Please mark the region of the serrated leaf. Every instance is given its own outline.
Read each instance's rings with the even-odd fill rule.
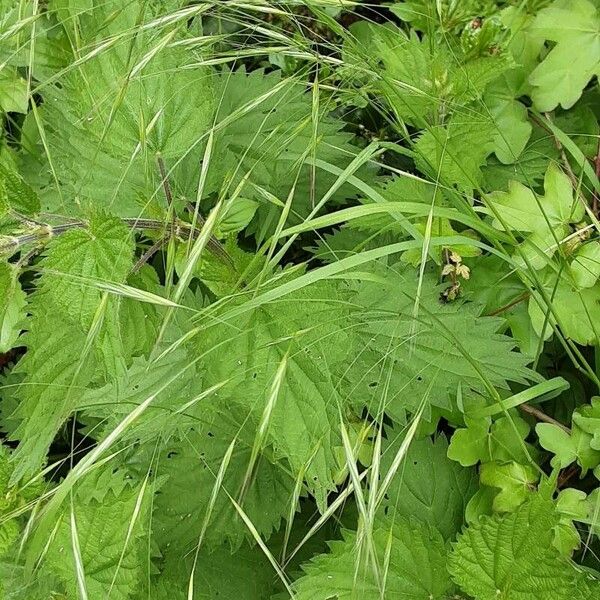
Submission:
[[[412,441],[401,467],[388,490],[382,503],[381,510],[386,514],[395,514],[407,518],[413,517],[436,528],[445,539],[452,539],[463,524],[465,508],[477,487],[477,478],[475,470],[462,468],[447,458],[446,454],[448,446],[445,437],[440,435],[433,441],[429,438]],[[387,441],[383,446],[380,469],[384,477],[394,458],[402,439],[396,430],[390,429]]]
[[[478,122],[464,119],[461,115],[450,119],[445,126],[433,127],[421,135],[417,141],[414,148],[416,153],[415,161],[419,169],[434,180],[440,179],[448,185],[455,185],[462,191],[469,193],[480,185],[482,177],[481,168],[485,163],[486,159],[493,150],[494,127],[490,121]]]
[[[6,202],[6,213],[10,208],[24,215],[34,215],[40,211],[40,201],[37,194],[10,165],[0,160],[0,217],[2,214],[2,202]]]
[[[322,600],[326,598],[335,598],[339,600],[348,600],[358,597],[367,600],[377,600],[383,596],[387,598],[401,598],[417,600],[432,600],[445,598],[451,587],[446,570],[446,548],[440,535],[431,527],[412,520],[398,518],[394,521],[385,519],[379,521],[373,534],[373,543],[379,564],[389,564],[384,586],[380,589],[371,564],[356,564],[356,534],[346,533],[344,541],[331,543],[331,551],[314,559],[303,567],[306,574],[295,583],[296,599],[301,600]],[[385,557],[389,546],[389,557]]]
[[[460,537],[450,556],[449,569],[454,580],[464,592],[481,600],[495,600],[499,598],[514,600],[529,600],[533,598],[543,597],[549,600],[568,600],[572,598],[592,598],[599,588],[599,581],[592,580],[588,582],[586,576],[570,562],[558,556],[558,552],[552,545],[553,528],[558,522],[558,518],[550,501],[535,497],[514,512],[503,516],[484,517],[467,527]]]
[[[107,482],[92,476],[92,481],[83,483],[73,500],[72,507],[67,509],[48,548],[46,563],[64,583],[70,596],[76,597],[81,586],[77,578],[77,560],[80,559],[85,588],[90,599],[109,597],[118,600],[130,600],[144,578],[144,532],[146,525],[146,512],[149,506],[150,488],[146,488],[147,496],[139,496],[145,488],[137,488],[122,482],[115,482],[107,487]],[[96,485],[103,487],[103,495],[99,498],[94,497],[94,489]],[[77,534],[79,553],[74,549],[73,539]],[[122,473],[110,474],[115,479],[122,477]],[[74,519],[68,517],[72,508]],[[76,533],[72,530],[76,522]]]
[[[28,108],[28,86],[27,81],[18,75],[17,72],[4,65],[0,71],[0,109],[6,112],[26,113]]]
[[[0,263],[0,354],[7,352],[18,344],[18,339],[25,324],[26,314],[26,298],[18,279],[16,271],[11,265],[4,263]]]

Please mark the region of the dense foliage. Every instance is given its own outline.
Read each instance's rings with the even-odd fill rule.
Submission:
[[[149,0],[0,0],[0,598],[17,600],[242,600],[511,599],[586,600],[600,597],[600,89],[600,0],[409,0],[384,3]]]

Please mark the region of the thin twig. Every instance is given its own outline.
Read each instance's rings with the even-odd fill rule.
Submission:
[[[134,274],[138,272],[144,264],[146,264],[163,246],[166,242],[168,238],[166,237],[161,237],[149,248],[145,251],[132,268],[131,273]]]
[[[168,175],[165,164],[164,160],[160,154],[157,154],[157,161],[162,183],[163,188],[167,202],[168,207],[171,207],[173,203],[173,196],[170,184],[168,179]]]
[[[530,297],[530,292],[525,292],[505,305],[487,314],[486,316],[496,316],[504,312],[526,300]]]
[[[570,429],[566,426],[561,423],[548,415],[539,409],[526,403],[522,403],[519,407],[521,411],[532,416],[538,420],[547,423],[552,424],[560,428],[567,433],[571,433]]]

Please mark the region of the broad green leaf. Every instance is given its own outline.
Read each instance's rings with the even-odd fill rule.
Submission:
[[[66,505],[65,512],[49,545],[46,562],[64,583],[68,590],[69,597],[78,597],[78,592],[84,584],[88,598],[113,598],[117,600],[129,600],[145,578],[147,562],[144,558],[144,552],[148,550],[145,541],[151,487],[137,487],[126,481],[121,472],[113,473],[111,468],[102,473],[95,474],[80,486],[71,503]],[[83,585],[78,581],[77,572],[80,568]],[[77,538],[77,547],[73,540]]]
[[[83,207],[103,208],[121,216],[137,217],[151,209],[156,211],[166,207],[157,155],[163,156],[167,174],[189,152],[193,152],[195,173],[202,151],[201,142],[211,124],[214,106],[213,72],[203,67],[189,68],[194,59],[184,46],[172,43],[186,39],[185,22],[180,19],[169,28],[146,27],[127,36],[139,23],[160,16],[160,3],[130,2],[126,6],[111,0],[88,7],[80,19],[79,9],[73,7],[65,22],[68,28],[77,23],[76,35],[89,44],[80,65],[67,70],[60,80],[60,89],[53,87],[46,90],[46,104],[42,113],[52,159],[58,174],[60,189],[55,189],[50,209],[79,214],[79,205],[66,199],[70,195],[78,197]],[[101,48],[103,44],[109,46],[97,52],[94,45]]]
[[[459,428],[453,433],[448,451],[448,457],[464,466],[474,465],[478,462],[503,461],[513,460],[523,462],[528,460],[524,447],[531,453],[535,453],[532,447],[524,442],[530,431],[529,425],[512,410],[509,416],[503,416],[491,423],[491,419],[465,417],[466,428]]]
[[[1,206],[3,201],[6,202],[6,212],[10,208],[24,215],[33,215],[39,212],[40,208],[40,200],[37,194],[9,164],[0,161],[0,217],[2,214]]]
[[[452,587],[446,569],[446,547],[439,533],[431,527],[414,520],[396,518],[395,520],[385,519],[378,521],[372,535],[372,540],[379,565],[387,564],[387,575],[380,583],[374,573],[374,567],[366,560],[357,562],[357,543],[356,534],[346,532],[344,541],[332,542],[330,552],[317,557],[303,567],[305,573],[295,584],[296,600],[321,600],[325,598],[335,598],[339,600],[349,600],[359,597],[366,600],[377,600],[382,597],[393,599],[433,600],[446,598]]]
[[[558,551],[552,545],[553,529],[559,520],[550,501],[534,496],[530,501],[522,505],[513,513],[482,518],[465,529],[454,547],[449,560],[449,570],[454,580],[467,594],[480,600],[495,600],[499,598],[514,600],[528,600],[542,597],[549,600],[568,600],[572,598],[593,598],[599,591],[599,582],[586,577],[580,569],[558,555]]]
[[[521,464],[513,461],[502,463],[494,461],[481,465],[480,474],[481,483],[487,486],[500,489],[493,501],[493,509],[498,512],[509,512],[513,511],[526,500],[534,492],[536,484],[539,478],[539,473],[533,466]]]
[[[530,76],[530,81],[534,87],[532,95],[536,108],[541,111],[554,110],[559,104],[566,109],[572,107],[580,97],[583,90],[594,75],[600,75],[600,14],[596,3],[586,0],[556,0],[552,5],[540,11],[532,25],[530,32],[556,44]]]
[[[558,323],[564,335],[578,343],[584,345],[594,344],[598,342],[600,331],[598,324],[600,320],[600,286],[578,288],[566,273],[562,273],[557,282],[557,274],[547,269],[540,273],[540,279],[545,290],[547,297],[552,301],[552,313],[537,289],[529,300],[528,309],[531,322],[536,332],[540,337],[547,338],[552,335],[552,324]]]
[[[600,243],[593,241],[584,245],[578,250],[576,255],[570,266],[574,281],[578,287],[585,288],[592,287],[597,281],[600,276]]]
[[[555,455],[551,462],[553,467],[563,468],[574,462],[577,458],[577,451],[574,442],[568,432],[556,425],[548,423],[540,423],[536,425],[536,430],[541,446]]]
[[[516,181],[509,183],[509,192],[494,192],[487,197],[488,204],[491,205],[490,211],[495,217],[495,211],[499,212],[499,217],[494,219],[493,225],[500,229],[508,228],[515,231],[543,234],[547,236],[549,232],[559,230],[569,223],[581,221],[584,214],[584,207],[573,195],[572,185],[567,175],[560,170],[556,165],[551,164],[546,172],[544,183],[545,196],[537,196],[531,189]]]
[[[54,240],[47,252],[42,266],[44,277],[40,284],[41,292],[61,311],[86,329],[90,327],[103,293],[93,285],[94,281],[119,283],[124,281],[132,265],[133,245],[129,231],[118,219],[100,214],[92,215],[87,228],[76,228],[66,232]]]
[[[373,272],[380,277],[354,284],[351,301],[361,309],[356,316],[361,322],[357,329],[361,335],[352,368],[345,371],[344,377],[349,383],[342,389],[350,396],[358,395],[371,411],[384,409],[395,421],[403,422],[406,410],[415,411],[424,399],[435,407],[452,410],[455,402],[456,392],[460,385],[465,399],[488,394],[489,384],[505,389],[505,381],[531,377],[526,368],[527,358],[510,350],[509,338],[497,333],[503,319],[480,316],[481,307],[472,303],[440,303],[440,295],[443,289],[432,275],[425,274],[418,303],[418,320],[415,315],[418,280],[415,271],[405,266],[392,268],[377,265]]]
[[[257,425],[254,421],[244,423],[241,412],[232,410],[229,415],[212,415],[213,411],[204,406],[198,412],[203,415],[204,425],[165,442],[160,452],[157,473],[165,482],[154,500],[154,541],[165,555],[181,558],[193,551],[200,538],[218,472],[229,444],[236,438],[234,450],[223,480],[222,488],[218,490],[202,543],[209,549],[219,547],[225,540],[234,549],[239,548],[245,539],[253,540],[247,527],[237,514],[231,499],[239,503],[260,535],[267,539],[280,525],[283,517],[288,514],[293,498],[292,490],[294,483],[287,462],[274,460],[271,447],[261,448],[254,471],[248,473]],[[149,439],[144,450],[133,457],[142,473],[152,464],[154,445]],[[245,482],[250,484],[241,496]]]
[[[19,74],[4,65],[0,71],[0,109],[6,112],[26,113],[28,108],[28,88],[27,81],[18,75]]]
[[[573,521],[586,522],[590,510],[589,501],[585,492],[572,488],[568,488],[560,491],[557,497],[556,504],[556,509],[560,518],[559,522],[555,527],[555,533],[553,544],[563,556],[570,557],[576,549],[578,549],[581,543],[580,535]]]
[[[264,600],[283,586],[278,585],[277,576],[266,556],[258,549],[245,545],[233,552],[227,544],[223,544],[213,549],[201,548],[197,557],[193,583],[193,600],[213,600],[217,598],[225,600]],[[188,600],[189,585],[195,553],[193,552],[184,558],[168,556],[159,573],[152,578],[149,589],[141,589],[139,594],[134,596],[132,600]]]
[[[0,354],[7,352],[14,347],[18,345],[19,337],[25,324],[26,314],[26,298],[17,276],[16,270],[10,265],[6,263],[0,263]]]
[[[573,422],[585,432],[592,436],[592,440],[590,442],[590,446],[595,450],[600,451],[600,397],[596,396],[591,399],[591,403],[583,406],[573,413]]]
[[[258,203],[253,200],[245,198],[237,198],[225,213],[222,218],[215,233],[220,237],[226,237],[232,234],[235,234],[243,230],[250,222],[253,218],[258,207]]]
[[[48,447],[64,421],[75,407],[81,394],[80,388],[90,382],[95,372],[104,377],[116,377],[125,370],[127,358],[121,341],[118,298],[103,299],[103,293],[91,284],[94,280],[124,282],[132,263],[133,246],[128,229],[117,219],[96,213],[90,220],[88,227],[72,229],[51,241],[41,262],[42,275],[29,305],[32,314],[29,331],[22,339],[28,350],[13,372],[25,376],[15,393],[20,402],[13,416],[20,423],[16,431],[10,433],[21,442],[13,458],[18,464],[14,476],[19,477],[36,471],[42,463]]]
[[[490,121],[477,122],[470,119],[466,120],[462,115],[451,118],[445,126],[432,127],[419,137],[414,147],[416,154],[415,160],[419,169],[434,180],[438,180],[447,185],[455,185],[462,191],[469,193],[481,183],[482,176],[481,167],[485,164],[486,159],[493,150],[494,127]]]
[[[465,508],[476,489],[477,479],[474,469],[460,467],[446,456],[448,445],[445,437],[440,435],[433,441],[429,438],[412,441],[403,462],[384,499],[381,509],[386,514],[395,514],[407,518],[413,517],[432,526],[440,532],[445,539],[452,539],[460,529],[464,521]],[[387,443],[383,445],[380,469],[383,478],[392,464],[403,437],[394,430],[389,430]]]

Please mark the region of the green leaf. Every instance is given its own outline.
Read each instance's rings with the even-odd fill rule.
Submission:
[[[235,234],[243,230],[250,222],[253,218],[258,207],[258,203],[253,200],[245,198],[237,198],[229,207],[218,224],[218,227],[215,233],[218,237],[226,237],[232,234]]]
[[[102,291],[92,285],[97,281],[123,283],[132,265],[133,253],[133,245],[129,231],[118,219],[98,213],[92,216],[87,228],[76,228],[66,232],[53,241],[42,264],[44,275],[40,284],[40,292],[61,311],[86,329],[91,325],[102,296]]]
[[[18,344],[20,334],[25,324],[26,314],[26,298],[18,278],[18,274],[15,268],[6,263],[0,263],[0,354],[7,352]]]
[[[412,520],[398,518],[394,521],[388,519],[378,521],[371,537],[379,565],[389,564],[384,586],[386,598],[402,598],[418,600],[432,600],[446,598],[451,586],[446,569],[446,548],[440,535],[431,527]],[[367,600],[377,600],[383,596],[373,568],[369,562],[357,561],[357,540],[355,534],[346,532],[343,541],[332,542],[330,553],[319,556],[303,567],[305,574],[295,583],[296,599],[301,600],[321,600],[325,598],[335,598],[339,600],[348,600],[358,597]]]
[[[537,109],[541,111],[552,111],[560,104],[565,109],[572,107],[580,97],[583,90],[594,75],[600,75],[600,15],[596,4],[587,0],[556,0],[552,5],[540,11],[531,27],[530,33],[556,43],[530,77],[530,81],[534,87],[532,97]]]
[[[533,376],[526,366],[528,359],[516,352],[511,352],[514,341],[497,333],[502,324],[502,318],[480,316],[481,307],[472,303],[440,303],[440,295],[443,290],[433,275],[426,273],[420,290],[418,320],[414,318],[418,281],[418,276],[414,270],[405,266],[387,267],[378,264],[373,270],[377,278],[368,278],[353,285],[352,303],[361,308],[356,317],[362,322],[355,327],[361,334],[352,370],[345,369],[344,377],[349,383],[344,388],[350,396],[360,395],[363,404],[372,410],[379,410],[383,397],[386,412],[396,421],[403,422],[407,410],[415,410],[424,399],[433,406],[448,410],[454,409],[456,392],[460,385],[465,399],[488,394],[489,384],[506,389],[508,382]],[[385,396],[381,392],[385,384]]]
[[[573,422],[583,431],[592,436],[592,440],[590,442],[590,446],[595,450],[600,451],[600,396],[596,396],[591,399],[591,404],[583,406],[573,413]]]
[[[78,597],[78,591],[81,587],[77,575],[79,560],[82,570],[81,574],[89,599],[110,597],[116,600],[129,600],[143,580],[146,562],[143,553],[148,551],[144,540],[151,488],[138,488],[125,481],[121,472],[113,473],[111,468],[101,473],[93,475],[80,486],[70,506],[66,510],[49,545],[46,563],[66,585],[70,597]],[[73,539],[76,535],[79,553],[75,549]],[[139,496],[145,489],[146,495]]]
[[[493,225],[499,229],[505,229],[542,234],[547,236],[549,232],[556,231],[570,223],[580,221],[584,214],[584,208],[580,202],[573,197],[572,185],[567,175],[560,170],[556,165],[551,164],[546,172],[544,183],[545,196],[536,196],[531,189],[516,181],[509,183],[509,192],[494,192],[487,197],[487,201],[499,214],[500,218],[493,221]]]
[[[588,470],[596,467],[600,462],[600,449],[594,439],[593,428],[589,426],[589,422],[584,415],[594,413],[594,404],[582,406],[572,413],[573,422],[570,433],[554,424],[539,423],[535,428],[539,438],[541,446],[555,455],[551,462],[553,466],[563,468],[577,461],[582,471],[581,476],[584,477]],[[581,421],[587,429],[583,429],[578,425]]]
[[[203,542],[210,549],[218,547],[226,540],[233,549],[239,548],[246,539],[253,541],[246,524],[238,517],[231,498],[239,503],[259,534],[266,539],[280,526],[283,517],[289,513],[293,500],[292,490],[294,485],[289,466],[284,460],[278,461],[274,459],[271,447],[261,448],[253,471],[248,473],[257,426],[255,421],[245,422],[240,411],[233,410],[227,415],[216,415],[205,408],[200,413],[205,424],[165,442],[159,454],[158,475],[166,481],[154,500],[154,540],[164,554],[182,558],[194,549],[199,540],[205,519],[209,518]],[[210,515],[208,511],[217,476],[228,447],[235,438],[234,450]],[[133,457],[141,475],[153,464],[155,443],[150,439],[144,448]],[[240,496],[247,477],[252,477],[251,482],[244,494]]]
[[[334,478],[337,468],[333,447],[340,444],[339,412],[348,402],[341,395],[337,387],[339,381],[335,374],[351,351],[352,339],[343,324],[348,315],[342,286],[325,281],[288,296],[283,301],[269,304],[231,320],[215,319],[204,331],[198,343],[198,353],[205,356],[206,371],[204,381],[207,386],[226,383],[218,395],[219,409],[226,413],[236,406],[259,421],[264,413],[274,378],[284,356],[289,353],[283,380],[270,415],[268,438],[274,447],[275,455],[289,460],[294,473],[305,472],[310,489],[316,496],[320,505],[324,507],[326,494],[335,488]]]
[[[578,250],[576,255],[570,266],[574,281],[577,286],[581,288],[585,288],[592,287],[597,281],[600,276],[600,243],[593,241],[584,245]]]
[[[494,600],[501,598],[516,600],[528,600],[542,597],[549,600],[568,600],[572,598],[592,598],[599,592],[599,583],[595,580],[588,580],[581,570],[558,555],[558,551],[552,546],[553,528],[559,521],[551,502],[540,497],[535,497],[510,514],[485,517],[467,527],[454,547],[449,560],[449,570],[455,582],[468,594],[481,600]]]
[[[51,241],[40,264],[43,273],[30,303],[31,319],[28,333],[22,340],[29,350],[13,371],[24,376],[15,393],[20,402],[13,416],[20,424],[11,436],[21,441],[13,458],[17,463],[14,477],[20,477],[37,471],[52,440],[77,403],[81,388],[88,384],[96,371],[104,377],[116,377],[125,370],[127,361],[120,335],[118,298],[108,298],[103,302],[104,293],[92,284],[97,280],[123,282],[132,264],[133,246],[128,229],[117,219],[96,213],[90,220],[88,227],[69,230]]]
[[[392,482],[382,503],[381,510],[386,514],[395,514],[407,518],[413,517],[436,528],[445,539],[452,539],[460,529],[464,521],[464,512],[466,506],[477,487],[477,477],[474,469],[464,469],[446,457],[448,445],[444,436],[440,435],[433,441],[429,438],[412,441],[401,467]],[[403,438],[396,430],[389,430],[387,442],[383,445],[380,469],[384,477],[395,457]]]
[[[47,88],[42,116],[48,135],[48,147],[59,178],[60,186],[48,207],[69,214],[80,214],[79,204],[67,200],[69,194],[76,196],[83,207],[103,208],[121,216],[138,217],[152,206],[166,207],[161,192],[161,178],[156,155],[162,155],[167,171],[191,151],[195,174],[203,151],[203,141],[212,123],[214,104],[213,74],[209,68],[187,68],[194,60],[184,45],[177,45],[186,39],[185,23],[179,18],[170,29],[143,27],[123,43],[111,43],[110,48],[97,53],[92,48],[112,39],[118,42],[127,31],[139,26],[141,18],[148,22],[162,13],[159,1],[148,6],[133,1],[124,7],[118,2],[111,0],[87,7],[81,19],[76,7],[70,7],[71,15],[65,19],[68,27],[77,22],[77,32],[71,34],[87,43],[91,49],[82,64],[70,69],[60,78],[60,87]]]
[[[455,185],[462,191],[469,193],[481,183],[482,178],[481,167],[485,164],[486,159],[493,150],[494,128],[490,121],[479,122],[471,120],[465,120],[462,115],[451,118],[445,126],[432,127],[419,137],[414,147],[416,153],[415,162],[420,170],[435,180],[439,179],[448,185]]]
[[[228,545],[224,544],[210,550],[202,547],[198,554],[194,575],[193,596],[194,600],[213,600],[217,598],[224,600],[264,600],[269,597],[281,587],[271,564],[261,550],[245,545],[232,553]],[[149,590],[143,589],[133,599],[138,600],[187,600],[194,553],[184,558],[168,556],[159,575],[153,578]]]
[[[552,305],[552,313],[547,307],[546,302],[538,291],[534,292],[528,303],[528,310],[532,325],[539,336],[546,339],[552,335],[552,324],[558,323],[561,328],[563,335],[582,345],[598,344],[599,329],[597,325],[600,321],[600,286],[596,284],[592,287],[578,288],[565,272],[558,275],[552,270],[546,269],[540,273],[540,280]]]
[[[563,468],[573,463],[577,458],[577,449],[573,440],[567,431],[556,425],[548,423],[540,423],[536,425],[536,430],[541,446],[555,455],[551,462],[553,467]]]
[[[556,509],[560,517],[559,523],[555,527],[555,533],[553,544],[563,556],[570,557],[576,549],[578,549],[581,543],[579,532],[573,522],[574,521],[586,522],[590,509],[590,503],[585,492],[572,488],[568,488],[560,491],[557,497],[556,504]]]
[[[28,88],[27,81],[18,75],[17,72],[3,65],[0,71],[0,109],[6,112],[26,113],[28,109]]]
[[[500,489],[493,501],[493,510],[499,512],[512,512],[527,499],[533,492],[539,477],[538,471],[532,465],[525,465],[512,461],[507,463],[491,462],[481,465],[480,474],[481,483],[487,486]]]
[[[10,208],[24,215],[34,215],[40,211],[40,200],[37,194],[10,165],[4,162],[0,161],[0,208],[3,198],[7,205],[6,212]],[[0,210],[0,217],[2,214],[2,210]]]
[[[491,419],[465,417],[466,428],[459,428],[453,433],[448,451],[448,457],[464,466],[474,465],[478,462],[503,461],[513,460],[527,463],[528,459],[526,452],[536,453],[532,447],[523,442],[530,432],[530,426],[512,410],[509,416],[503,416],[491,423]]]

